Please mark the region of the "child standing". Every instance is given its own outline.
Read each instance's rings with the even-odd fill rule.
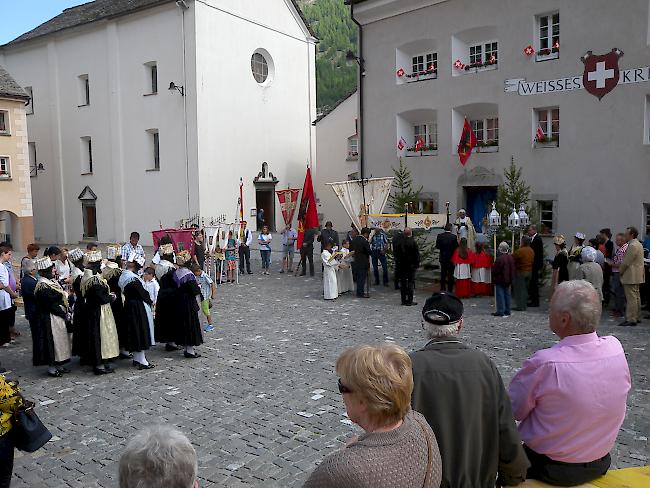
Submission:
[[[211,300],[214,300],[216,296],[216,287],[214,281],[211,277],[196,264],[193,264],[191,269],[195,276],[201,290],[202,299],[201,304],[201,309],[207,320],[207,324],[203,331],[210,332],[214,330],[212,323],[211,312],[212,304]]]
[[[268,226],[264,225],[261,233],[258,237],[258,242],[261,255],[262,263],[262,274],[269,275],[270,262],[271,254],[271,247],[272,235],[270,234]]]
[[[143,277],[143,285],[145,289],[149,294],[152,301],[152,310],[155,316],[155,307],[160,286],[158,282],[155,277],[155,271],[153,267],[148,267],[144,270]]]
[[[225,258],[227,266],[227,283],[235,283],[235,275],[237,268],[238,257],[237,252],[237,242],[233,235],[233,231],[229,231],[227,245],[225,254]]]
[[[452,258],[452,262],[455,266],[454,270],[455,288],[455,293],[458,298],[468,298],[471,294],[471,266],[474,261],[474,253],[468,249],[467,239],[463,237],[459,242],[459,246],[454,252]]]

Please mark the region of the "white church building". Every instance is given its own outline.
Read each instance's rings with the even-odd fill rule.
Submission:
[[[294,0],[97,0],[67,10],[0,48],[0,61],[33,98],[27,108],[35,236],[39,242],[125,241],[132,230],[141,232],[144,244],[151,243],[150,230],[177,226],[181,220],[199,216],[207,222],[222,215],[231,223],[235,217],[241,177],[243,182],[244,214],[254,228],[256,209],[264,208],[266,221],[276,228],[283,224],[274,189],[302,186],[306,165],[315,159],[315,45],[317,41]]]

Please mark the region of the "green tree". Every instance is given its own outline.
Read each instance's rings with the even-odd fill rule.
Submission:
[[[531,186],[527,184],[522,175],[522,168],[517,166],[512,155],[509,167],[504,170],[504,184],[499,186],[497,192],[497,210],[500,214],[502,218],[501,233],[509,232],[507,226],[508,217],[512,212],[514,207],[518,212],[520,207],[523,204],[528,215],[531,223],[536,222],[535,215],[535,209],[530,206]]]
[[[406,204],[418,202],[423,186],[416,190],[414,189],[412,176],[409,168],[403,163],[403,159],[400,157],[400,163],[398,168],[391,168],[394,174],[394,178],[392,185],[392,190],[390,195],[388,201],[393,210],[398,213],[403,212]]]

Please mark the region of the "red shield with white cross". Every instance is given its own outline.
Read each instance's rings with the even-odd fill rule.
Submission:
[[[620,72],[619,71],[618,60],[624,53],[615,47],[611,52],[603,55],[595,55],[590,51],[585,54],[581,59],[584,64],[583,81],[584,89],[589,93],[595,96],[600,100],[608,93],[616,87],[619,81]]]

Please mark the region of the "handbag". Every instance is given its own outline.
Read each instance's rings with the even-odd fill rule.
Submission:
[[[30,453],[34,452],[42,447],[52,438],[52,434],[45,426],[35,412],[33,403],[24,399],[23,404],[14,414],[13,419],[13,426],[11,431],[13,435],[15,446],[19,450]]]

